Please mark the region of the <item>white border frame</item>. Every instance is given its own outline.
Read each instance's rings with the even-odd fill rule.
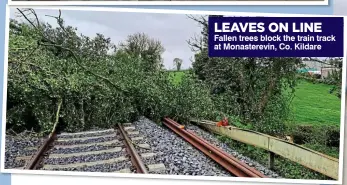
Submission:
[[[131,1],[127,0],[121,1],[68,1],[70,0],[52,1],[49,2],[45,1],[17,1],[9,0],[8,4],[11,5],[48,5],[52,6],[53,5],[57,6],[62,5],[302,5],[310,5],[308,6],[317,5],[322,6],[329,5],[329,0],[300,0],[302,1],[294,0],[281,0],[283,1],[277,0],[251,0],[253,1],[245,0],[215,1],[211,0],[205,1]]]
[[[172,175],[146,174],[133,174],[90,172],[79,172],[61,171],[27,170],[5,169],[5,144],[6,124],[2,124],[1,153],[0,155],[2,163],[0,164],[2,173],[30,174],[51,175],[91,176],[96,177],[125,177],[138,178],[161,179],[199,180],[217,181],[253,182],[293,183],[314,184],[342,184],[343,172],[343,157],[344,135],[344,128],[345,118],[346,108],[345,110],[346,86],[346,58],[347,52],[344,52],[342,74],[343,78],[342,83],[341,112],[340,133],[339,169],[339,180],[316,180],[294,179],[257,178],[231,177],[200,176]],[[26,5],[18,6],[12,6],[6,5],[6,12],[5,45],[4,61],[3,104],[2,123],[6,123],[6,111],[7,89],[8,56],[9,25],[10,8],[18,8],[23,7],[28,8],[58,10],[58,9],[65,10],[88,11],[128,12],[137,13],[163,13],[167,14],[212,15],[241,16],[267,16],[290,17],[342,17],[344,16],[328,15],[324,16],[320,15],[285,14],[263,13],[252,13],[212,11],[198,11],[182,10],[144,9],[122,8],[87,7],[63,7],[35,6]],[[347,50],[347,35],[344,33],[344,50]],[[346,32],[347,28],[346,20],[344,18],[344,32]]]

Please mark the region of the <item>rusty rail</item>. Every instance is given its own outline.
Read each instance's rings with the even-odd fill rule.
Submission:
[[[136,150],[131,141],[127,135],[122,125],[120,124],[118,124],[118,127],[120,131],[121,135],[124,140],[123,141],[126,147],[126,149],[130,157],[132,163],[135,167],[138,174],[139,173],[148,174],[148,172],[144,164]]]
[[[247,177],[266,178],[266,176],[261,173],[253,168],[240,161],[234,157],[215,146],[191,132],[184,129],[184,126],[179,124],[173,120],[168,118],[164,118],[164,124],[174,132],[179,135],[192,145],[208,156],[216,162],[222,166],[231,173],[238,177]]]
[[[48,150],[50,146],[54,141],[57,137],[56,132],[52,132],[35,154],[30,160],[24,168],[24,169],[31,170],[36,170],[44,156],[44,155]]]

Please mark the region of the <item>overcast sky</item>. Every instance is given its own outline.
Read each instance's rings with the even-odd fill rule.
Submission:
[[[127,36],[134,33],[141,32],[148,34],[150,37],[158,39],[161,41],[166,50],[163,55],[165,68],[169,69],[173,69],[173,59],[177,57],[183,59],[183,63],[182,68],[187,68],[191,66],[190,58],[194,55],[186,42],[190,38],[195,35],[200,35],[201,27],[194,21],[190,19],[185,15],[177,14],[138,13],[114,12],[81,11],[80,11],[62,10],[62,16],[67,24],[78,28],[79,32],[87,36],[92,37],[99,33],[111,38],[112,42],[115,44],[125,40]],[[347,15],[347,0],[332,0],[335,15]],[[41,19],[53,25],[56,25],[54,19],[44,16],[47,15],[58,15],[58,10],[35,10]],[[11,8],[10,18],[15,18],[16,9]]]
[[[334,10],[334,14],[337,15],[343,15],[347,16],[347,0],[332,0]]]
[[[167,69],[173,69],[173,59],[177,57],[183,60],[182,68],[187,68],[191,66],[190,59],[194,54],[189,47],[186,41],[197,34],[200,35],[201,27],[194,21],[190,19],[185,15],[177,14],[138,13],[116,12],[79,11],[66,10],[62,10],[62,18],[64,18],[66,25],[70,25],[78,28],[79,32],[90,37],[94,37],[96,33],[100,33],[107,37],[110,37],[113,43],[116,44],[126,39],[128,35],[139,32],[142,32],[147,34],[153,38],[159,39],[166,50],[164,54],[163,53],[164,64]],[[46,22],[48,22],[53,25],[56,25],[55,19],[44,16],[47,15],[58,15],[58,10],[43,10],[37,9],[36,12],[40,18]],[[17,10],[12,8],[10,14],[10,18],[15,18],[18,14]]]

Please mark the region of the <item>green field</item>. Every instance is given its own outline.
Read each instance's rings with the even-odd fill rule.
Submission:
[[[322,84],[320,83],[314,84],[304,80],[300,80],[296,88],[295,95],[291,105],[292,114],[292,118],[295,124],[306,125],[340,125],[340,99],[334,94],[330,94],[329,92],[332,87],[331,85]],[[174,84],[178,84],[181,80],[185,73],[185,71],[173,71],[169,73]]]
[[[176,84],[180,83],[182,79],[182,78],[184,75],[186,71],[170,71],[170,78],[171,78],[173,83]]]
[[[340,125],[340,99],[334,94],[330,94],[329,91],[332,86],[324,84],[314,84],[307,81],[301,80],[296,88],[295,95],[294,99],[292,103],[292,111],[294,119],[294,123],[298,124],[313,125]]]

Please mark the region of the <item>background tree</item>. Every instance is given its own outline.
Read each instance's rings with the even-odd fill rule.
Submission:
[[[196,53],[193,65],[193,70],[199,80],[201,80],[209,86],[218,110],[231,115],[239,116],[243,123],[251,123],[256,130],[272,134],[281,134],[285,129],[284,121],[288,118],[289,109],[289,105],[293,96],[294,87],[296,83],[296,73],[297,67],[301,62],[301,58],[251,58],[247,57],[229,58],[212,58],[208,57],[208,46],[207,42],[208,28],[208,22],[207,17],[203,16],[199,17],[188,16],[192,19],[198,22],[202,27],[201,37],[193,38],[187,42]]]
[[[332,57],[328,58],[323,58],[325,59],[319,58],[304,58],[308,61],[316,62],[321,64],[321,65],[329,68],[330,70],[327,76],[322,79],[319,80],[319,81],[333,86],[330,91],[330,93],[332,93],[336,92],[337,97],[341,98],[342,80],[342,74],[343,58],[341,57]]]
[[[174,60],[173,60],[175,67],[176,65],[176,70],[179,71],[180,71],[183,60],[179,58],[174,58]]]
[[[136,33],[132,35],[129,35],[126,41],[122,42],[119,49],[121,49],[125,51],[125,52],[134,56],[139,57],[146,61],[145,65],[143,66],[147,71],[154,70],[158,70],[162,67],[162,63],[163,63],[161,55],[163,54],[165,50],[160,41],[149,37],[149,36],[144,33]]]

